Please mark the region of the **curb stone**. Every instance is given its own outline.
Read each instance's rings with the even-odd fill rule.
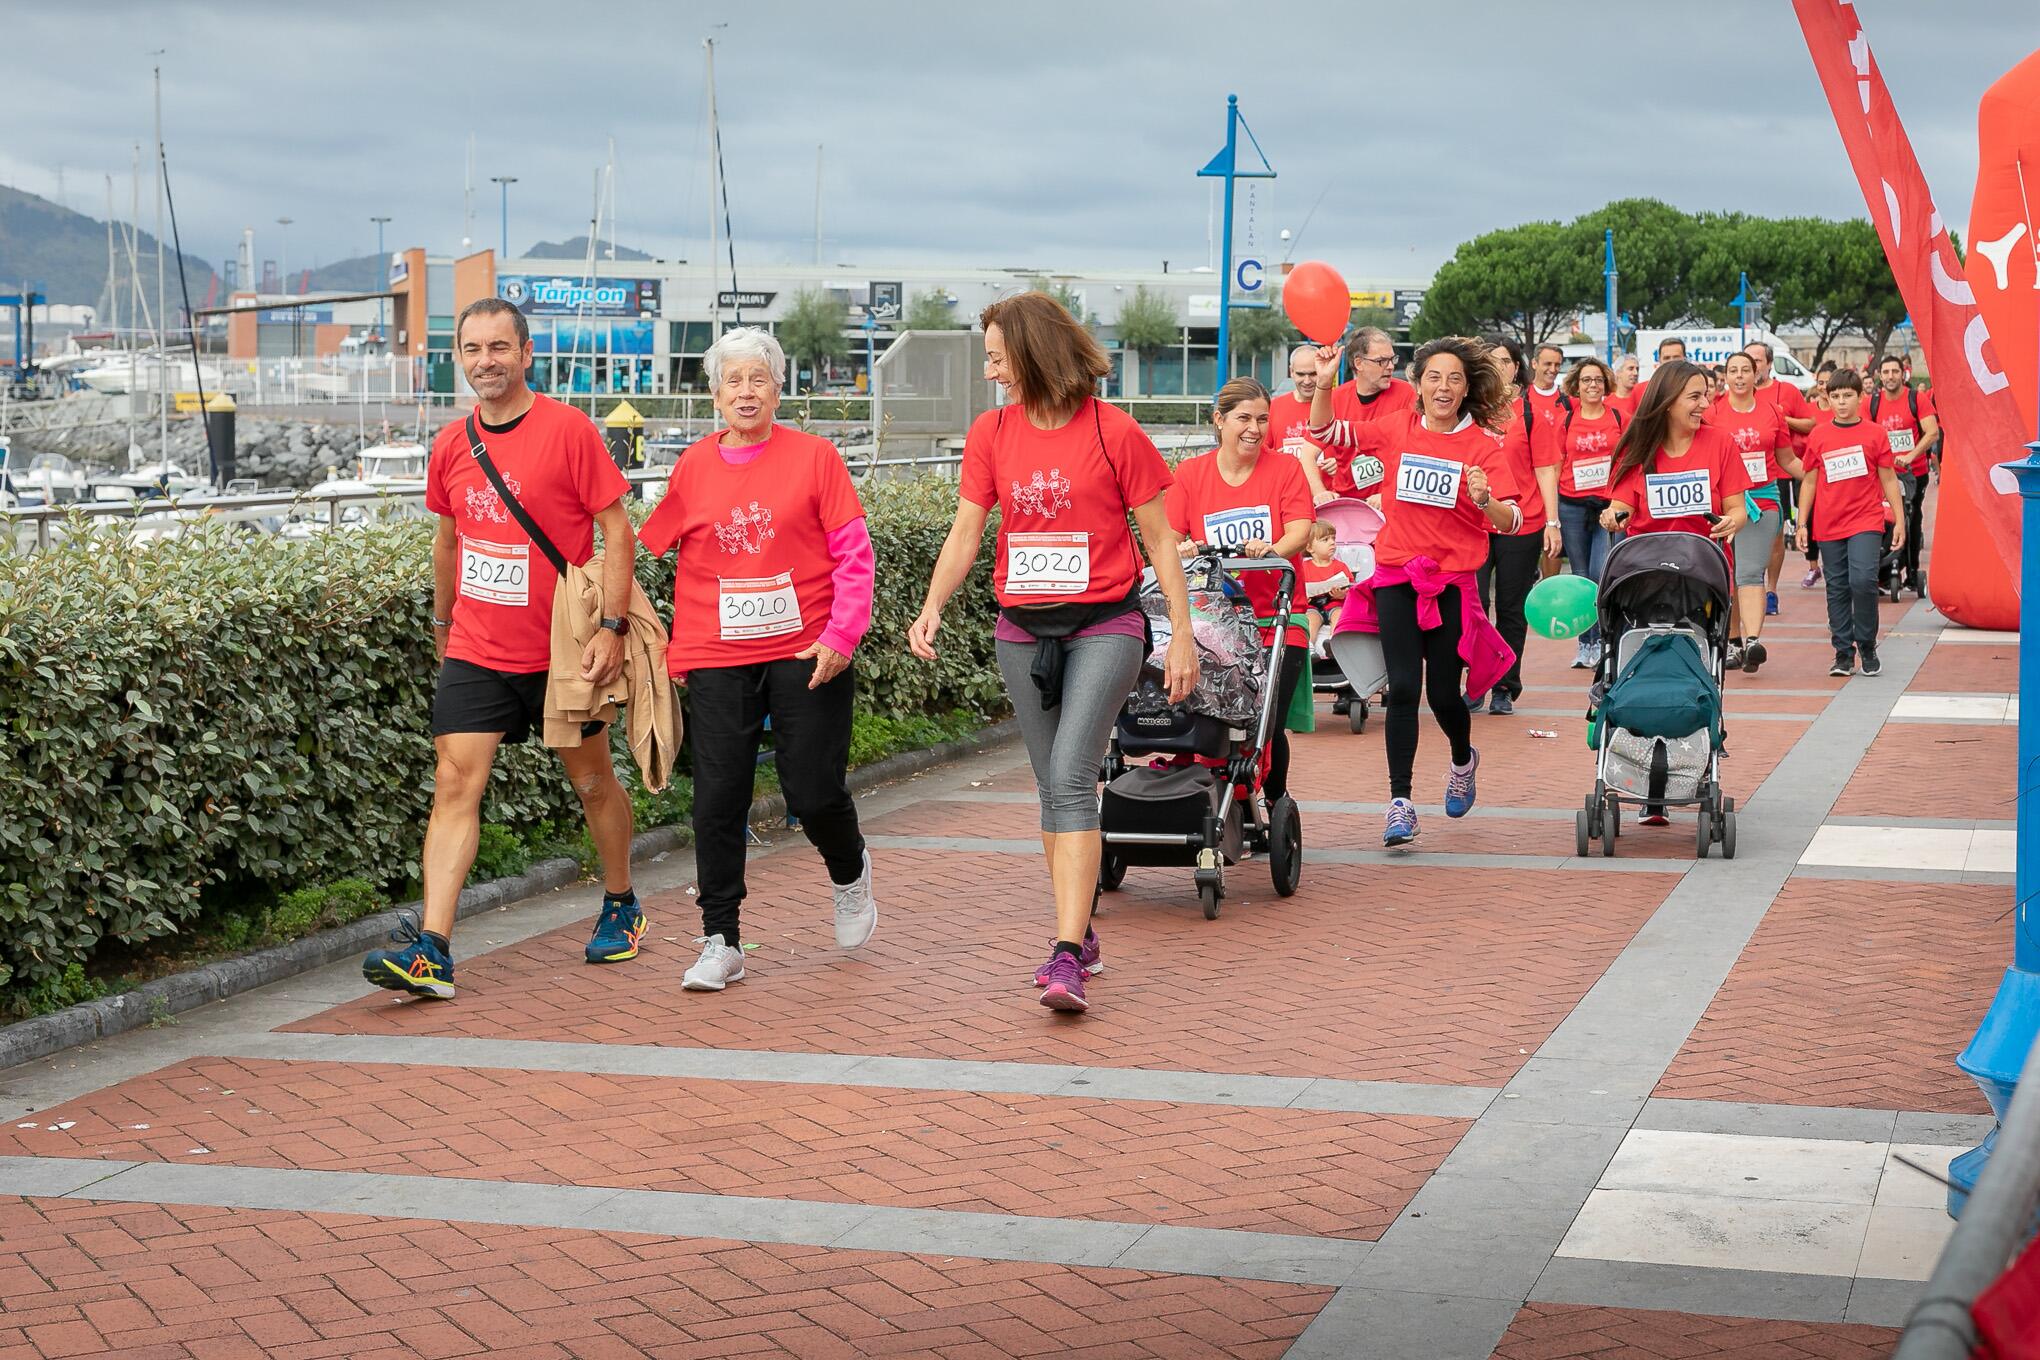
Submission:
[[[395,929],[400,912],[419,913],[423,904],[413,901],[331,929],[229,959],[215,961],[151,981],[128,992],[83,1003],[0,1028],[0,1071],[298,975],[376,946]],[[857,794],[973,753],[1017,735],[1017,723],[1010,719],[959,740],[883,759],[850,772],[848,785]],[[459,919],[574,884],[583,876],[577,859],[562,857],[540,861],[523,873],[464,888],[455,911]],[[631,856],[634,863],[691,843],[691,829],[671,824],[642,831],[632,838]],[[784,798],[777,794],[755,801],[748,812],[751,824],[784,819]]]

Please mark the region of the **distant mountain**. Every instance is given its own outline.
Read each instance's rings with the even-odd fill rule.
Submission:
[[[354,293],[379,291],[386,287],[386,271],[379,256],[371,254],[344,260],[313,269],[310,273],[308,292],[345,292]]]
[[[585,260],[588,252],[588,236],[584,234],[558,242],[537,242],[524,253],[524,258],[563,259]],[[615,247],[615,259],[631,261],[651,261],[655,256],[620,244]],[[598,254],[601,259],[609,259],[610,243],[606,238],[598,241]]]
[[[24,283],[54,303],[93,305],[106,317],[107,224],[32,194],[0,185],[0,289],[11,293]],[[153,311],[156,302],[155,237],[142,231],[136,243],[137,265],[147,306]],[[186,255],[184,265],[193,306],[201,308],[217,284],[213,265]],[[168,304],[174,314],[181,307],[175,257],[165,246]],[[128,311],[129,277],[125,247],[117,232],[123,326]]]

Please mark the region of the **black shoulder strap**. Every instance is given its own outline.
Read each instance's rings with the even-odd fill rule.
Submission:
[[[1880,387],[1872,393],[1869,405],[1869,418],[1874,421],[1878,418],[1881,403],[1882,389]]]
[[[1613,416],[1617,432],[1620,433],[1623,423],[1623,414],[1620,408],[1611,405],[1607,408],[1610,415]]]
[[[1907,392],[1910,411],[1917,424],[1919,418],[1918,401],[1918,390],[1908,385]]]
[[[465,419],[465,429],[471,453],[511,514],[560,575],[565,575],[568,565],[565,558],[513,494],[482,443],[475,415],[471,412]]]

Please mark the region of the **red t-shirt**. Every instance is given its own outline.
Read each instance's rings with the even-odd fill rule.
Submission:
[[[1171,485],[1172,477],[1160,453],[1130,415],[1093,398],[1062,427],[1048,432],[1034,427],[1019,407],[1001,407],[981,414],[968,432],[960,474],[960,497],[983,507],[1001,509],[994,570],[995,594],[1002,605],[1100,603],[1125,598],[1140,574],[1141,562],[1127,518],[1129,511],[1153,499]]]
[[[525,675],[549,669],[553,597],[558,573],[509,511],[471,453],[463,421],[454,421],[436,435],[428,463],[426,505],[433,513],[452,519],[459,537],[456,593],[446,656],[490,669]],[[586,563],[593,550],[594,515],[621,500],[630,489],[587,416],[545,395],[535,393],[532,407],[505,432],[491,433],[476,422],[484,446],[513,495],[570,564]]]
[[[1179,462],[1165,501],[1170,526],[1179,534],[1238,554],[1243,543],[1257,538],[1272,544],[1282,538],[1288,522],[1313,519],[1313,504],[1308,484],[1296,459],[1265,451],[1257,457],[1246,480],[1237,487],[1228,484],[1218,469],[1218,453],[1214,451]],[[1271,617],[1280,583],[1273,571],[1242,572],[1239,578],[1259,618]],[[1303,628],[1290,628],[1284,645],[1304,646],[1307,638]],[[1298,572],[1300,589],[1302,568],[1299,554],[1287,559]],[[1300,608],[1302,595],[1292,588],[1292,608]],[[1272,634],[1272,628],[1263,628],[1264,643]]]
[[[1775,456],[1778,449],[1793,447],[1789,431],[1775,406],[1756,399],[1750,412],[1737,411],[1725,393],[1715,399],[1704,417],[1708,425],[1727,434],[1742,457],[1753,488],[1760,489],[1784,476]]]
[[[1796,386],[1775,378],[1769,384],[1754,389],[1754,396],[1773,406],[1781,418],[1781,424],[1786,419],[1811,419],[1820,422],[1827,414],[1812,404]],[[1787,431],[1795,452],[1804,451],[1807,435],[1791,430],[1788,424]]]
[[[720,453],[721,432],[704,437],[682,452],[670,475],[667,493],[639,531],[639,539],[657,557],[677,547],[673,628],[666,659],[671,674],[793,658],[819,637],[830,620],[835,562],[827,547],[827,534],[865,516],[840,452],[826,440],[775,423],[762,450],[742,464],[729,464]]]
[[[1300,460],[1309,459],[1314,463],[1319,453],[1319,446],[1308,437],[1310,404],[1292,392],[1272,397],[1270,404],[1270,420],[1264,448],[1284,452]]]
[[[1864,532],[1881,532],[1886,524],[1887,507],[1879,471],[1895,466],[1888,436],[1883,425],[1860,419],[1845,426],[1829,422],[1817,425],[1808,438],[1807,458],[1819,468],[1810,529],[1815,541],[1835,541]]]
[[[1556,467],[1559,462],[1558,437],[1560,426],[1549,422],[1533,408],[1530,416],[1526,421],[1524,397],[1519,397],[1512,406],[1508,421],[1502,433],[1502,454],[1509,470],[1511,483],[1520,491],[1519,505],[1523,518],[1517,534],[1541,533],[1548,522],[1542,496],[1535,477],[1535,468]]]
[[[1641,466],[1619,474],[1608,498],[1631,506],[1633,513],[1623,526],[1629,534],[1676,531],[1707,535],[1711,528],[1704,515],[1721,515],[1735,497],[1753,488],[1741,455],[1727,434],[1703,423],[1685,455],[1673,460],[1661,447],[1653,453],[1648,472]]]
[[[1903,388],[1895,397],[1885,393],[1881,386],[1866,399],[1862,409],[1867,417],[1879,423],[1887,432],[1896,468],[1917,475],[1926,469],[1928,457],[1919,447],[1925,436],[1923,418],[1937,415],[1930,390],[1919,390],[1917,394],[1918,418],[1914,416],[1911,402]]]
[[[1355,585],[1351,573],[1343,562],[1335,557],[1330,562],[1320,563],[1306,554],[1301,558],[1302,580],[1300,587],[1301,597],[1307,599],[1327,594],[1329,590]]]
[[[1625,422],[1634,416],[1637,404],[1646,386],[1642,383],[1638,383],[1626,394],[1609,394],[1605,400],[1605,406],[1622,411]]]
[[[1335,388],[1331,396],[1335,431],[1343,421],[1346,428],[1376,421],[1414,409],[1416,399],[1415,387],[1401,379],[1391,378],[1385,387],[1370,397],[1363,398],[1357,395],[1354,382],[1350,381]],[[1378,459],[1366,453],[1355,456],[1347,451],[1334,453],[1337,463],[1327,487],[1343,496],[1365,498],[1380,489],[1383,474]]]
[[[1576,409],[1569,423],[1561,426],[1557,441],[1559,457],[1559,489],[1561,496],[1577,499],[1606,499],[1609,493],[1615,452],[1622,428],[1628,423],[1629,414],[1610,399],[1600,416],[1591,418]]]
[[[1561,388],[1556,386],[1547,394],[1539,391],[1533,386],[1524,390],[1518,402],[1527,402],[1537,416],[1547,427],[1555,430],[1572,404]]]
[[[1375,540],[1376,561],[1380,566],[1399,566],[1419,557],[1430,557],[1447,573],[1477,571],[1488,560],[1490,524],[1484,511],[1472,502],[1464,487],[1465,470],[1478,466],[1489,475],[1491,497],[1513,501],[1520,495],[1498,435],[1465,419],[1452,433],[1430,432],[1413,409],[1391,419],[1355,426],[1351,434],[1361,452],[1381,459],[1384,465],[1382,509],[1386,523]]]

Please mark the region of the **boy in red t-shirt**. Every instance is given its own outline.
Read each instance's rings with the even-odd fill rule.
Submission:
[[[1843,368],[1830,379],[1828,390],[1834,413],[1833,421],[1816,426],[1808,436],[1800,499],[1801,511],[1800,548],[1818,544],[1826,584],[1830,633],[1836,655],[1829,675],[1843,678],[1854,672],[1859,655],[1863,674],[1873,677],[1882,671],[1875,645],[1878,623],[1878,568],[1888,524],[1895,552],[1905,543],[1904,506],[1886,430],[1881,426],[1861,419],[1862,379],[1855,371]]]

